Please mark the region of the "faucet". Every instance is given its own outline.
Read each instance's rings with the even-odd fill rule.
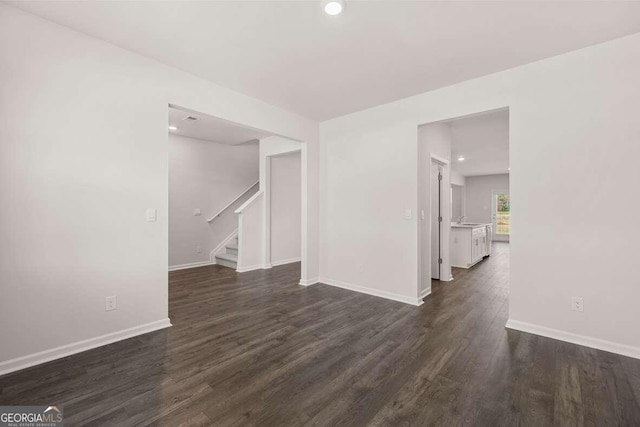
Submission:
[[[460,215],[462,216],[458,217],[457,223],[459,224],[463,224],[462,223],[465,217],[464,215]]]

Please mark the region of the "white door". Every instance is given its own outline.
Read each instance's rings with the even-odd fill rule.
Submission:
[[[440,228],[442,216],[440,203],[441,197],[442,168],[439,164],[432,162],[431,165],[430,177],[431,223],[431,277],[434,279],[440,279],[440,260],[441,256],[440,251]]]
[[[509,241],[510,229],[511,228],[510,223],[511,219],[510,214],[510,199],[508,190],[494,190],[492,196],[492,225],[493,233],[492,240],[497,241]]]

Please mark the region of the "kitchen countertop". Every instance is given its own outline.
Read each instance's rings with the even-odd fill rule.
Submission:
[[[453,228],[479,228],[488,226],[493,225],[489,223],[481,224],[475,224],[477,223],[468,224],[462,223],[464,224],[460,224],[453,222],[451,224],[452,229]]]

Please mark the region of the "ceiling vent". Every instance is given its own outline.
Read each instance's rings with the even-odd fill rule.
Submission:
[[[196,117],[192,116],[187,116],[181,120],[186,121],[195,121],[200,120]]]

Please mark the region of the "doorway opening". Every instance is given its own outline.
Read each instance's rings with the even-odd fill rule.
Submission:
[[[431,187],[430,196],[431,198],[430,203],[431,207],[430,209],[431,249],[431,278],[440,280],[441,276],[441,265],[443,261],[442,254],[442,229],[443,221],[441,200],[443,196],[442,180],[445,165],[435,159],[432,159],[430,170],[430,183]]]
[[[492,241],[501,241],[508,242],[511,230],[510,194],[508,189],[501,190],[492,190],[492,224],[493,228]]]
[[[168,109],[169,177],[169,271],[203,267],[228,276],[230,268],[240,273],[252,270],[268,268],[287,262],[302,262],[306,240],[303,232],[304,166],[302,161],[305,144],[269,132],[230,122],[207,114],[170,104]],[[271,228],[284,223],[288,226],[279,228],[276,255],[282,253],[289,257],[271,262]],[[271,180],[272,158],[287,154],[292,158],[276,160],[274,193],[277,202],[273,207],[269,202],[271,194],[267,185]],[[304,273],[301,263],[301,281]]]
[[[265,193],[265,221],[264,262],[266,266],[276,266],[301,261],[302,255],[301,235],[302,225],[302,214],[300,208],[302,201],[302,152],[296,144],[281,140],[279,145],[272,145],[264,152],[265,158],[265,169],[263,186]]]
[[[426,124],[418,126],[418,199],[420,214],[418,225],[418,298],[422,299],[431,293],[433,283],[455,281],[455,277],[462,272],[490,259],[495,243],[509,242],[511,231],[511,218],[509,146],[509,108],[504,108]]]

